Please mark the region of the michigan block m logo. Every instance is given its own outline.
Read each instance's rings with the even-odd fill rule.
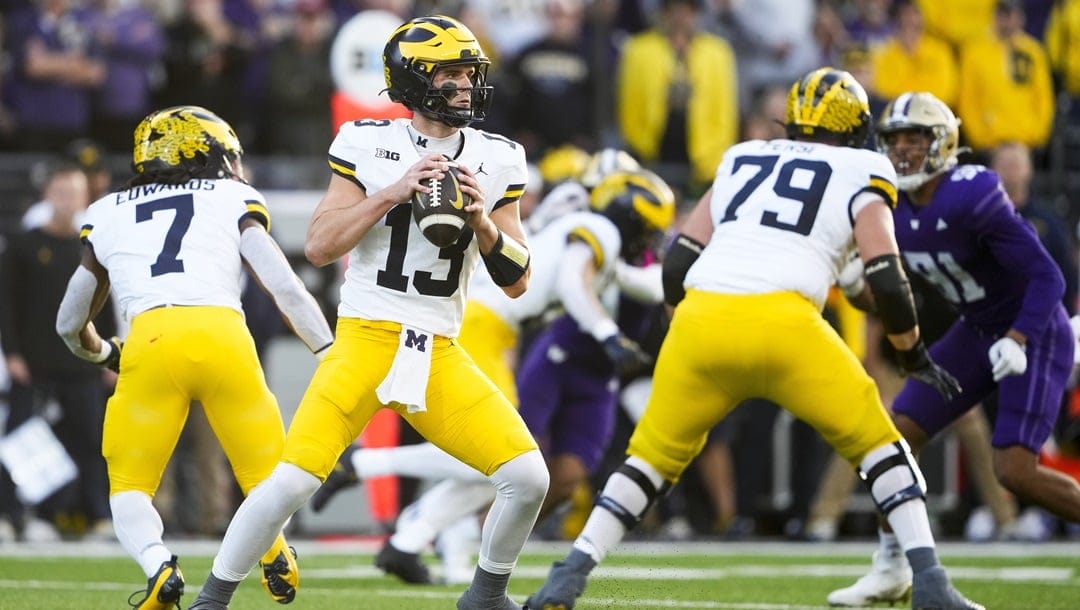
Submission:
[[[406,334],[405,347],[410,348],[414,348],[421,352],[426,352],[426,342],[429,336],[425,334],[418,334],[411,329],[406,329]]]

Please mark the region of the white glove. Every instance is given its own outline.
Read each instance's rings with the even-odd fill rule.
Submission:
[[[837,277],[836,284],[848,298],[853,298],[858,296],[863,290],[865,285],[864,272],[864,266],[862,260],[857,252],[853,252],[853,256],[848,261],[841,270]]]
[[[1021,375],[1026,371],[1027,361],[1024,347],[1010,337],[1003,337],[997,341],[990,347],[988,354],[992,367],[994,381],[999,381],[1006,376]]]

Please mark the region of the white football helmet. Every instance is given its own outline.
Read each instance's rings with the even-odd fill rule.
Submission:
[[[906,191],[915,190],[932,178],[958,164],[957,156],[961,151],[959,144],[959,128],[961,121],[946,104],[928,92],[909,92],[900,95],[889,103],[883,111],[877,125],[875,138],[878,151],[890,157],[889,135],[902,131],[922,131],[930,135],[930,144],[921,167],[908,169],[902,173],[897,167],[899,189]]]

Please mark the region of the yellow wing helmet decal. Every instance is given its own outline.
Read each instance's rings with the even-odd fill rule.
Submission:
[[[211,139],[228,152],[242,152],[238,139],[229,125],[212,113],[198,107],[186,106],[161,111],[140,122],[134,133],[134,161],[137,168],[144,162],[152,160],[159,161],[168,166],[180,166],[184,160],[194,159],[198,153],[209,154],[211,150]]]
[[[403,25],[391,36],[391,40],[404,30],[412,30],[407,37],[401,40],[399,47],[403,56],[417,59],[418,63],[424,66],[426,72],[431,73],[438,62],[451,62],[482,57],[483,55],[472,32],[457,20],[443,16],[434,16],[424,20],[414,20]]]
[[[796,125],[798,130],[805,135],[813,135],[818,129],[836,133],[850,133],[858,130],[869,115],[869,104],[864,91],[848,73],[830,68],[821,68],[809,74],[801,81],[795,83],[789,91],[787,115],[787,123]]]

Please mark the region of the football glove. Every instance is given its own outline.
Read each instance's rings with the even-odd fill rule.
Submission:
[[[625,378],[647,370],[653,363],[653,358],[644,352],[636,342],[618,332],[604,340],[602,344],[604,351],[615,366],[616,371],[619,376]]]
[[[943,397],[947,400],[951,400],[959,395],[962,389],[957,380],[947,371],[931,360],[924,343],[920,338],[915,346],[908,350],[896,350],[900,365],[905,375],[911,377],[932,387]]]
[[[837,277],[836,284],[848,299],[854,298],[861,294],[866,284],[864,276],[864,265],[857,250],[854,250]]]
[[[1024,374],[1027,367],[1025,348],[1012,338],[1008,337],[1002,337],[989,347],[988,355],[992,368],[993,377],[995,381],[999,381],[1005,377]]]
[[[106,341],[110,346],[110,350],[108,356],[98,364],[119,374],[120,359],[123,343],[119,338],[114,336]]]

